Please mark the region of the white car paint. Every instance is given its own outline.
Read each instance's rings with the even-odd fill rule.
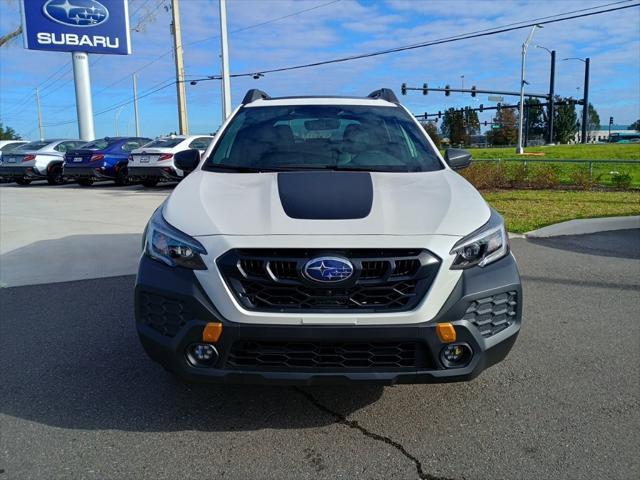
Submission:
[[[291,218],[286,215],[278,198],[277,173],[221,173],[201,170],[202,164],[176,188],[164,206],[164,217],[167,222],[201,242],[207,251],[203,257],[208,269],[194,271],[202,287],[223,316],[230,321],[241,323],[294,325],[299,324],[340,324],[351,325],[412,324],[432,320],[444,304],[462,274],[460,270],[450,270],[454,257],[450,252],[455,243],[487,222],[490,216],[490,209],[479,193],[463,178],[447,166],[440,156],[444,169],[439,171],[415,173],[371,173],[374,189],[374,198],[371,212],[366,218],[353,220],[303,220]],[[215,261],[221,255],[233,248],[261,248],[265,249],[298,248],[302,246],[312,248],[340,249],[359,248],[425,248],[441,258],[442,262],[436,278],[424,299],[416,309],[406,312],[362,314],[279,313],[248,311],[238,303],[218,271]],[[256,100],[244,108],[258,108],[265,105],[370,105],[400,108],[395,104],[383,100],[328,98],[301,98],[293,99]],[[223,135],[218,134],[205,153],[205,157],[210,155],[217,141]],[[435,146],[424,130],[419,129],[436,152]],[[220,132],[224,131],[237,110],[223,126]]]
[[[162,137],[150,143],[132,151],[130,155],[128,166],[130,173],[139,167],[171,167],[179,177],[184,177],[184,172],[175,167],[173,155],[179,152],[190,148],[194,148],[194,143],[200,139],[207,139],[211,142],[214,137],[209,135],[191,135],[187,136],[178,136]],[[148,146],[159,140],[164,140],[179,139],[183,141],[172,147],[158,147]],[[160,161],[161,155],[171,155],[171,157]],[[203,154],[206,149],[199,148],[200,153]]]

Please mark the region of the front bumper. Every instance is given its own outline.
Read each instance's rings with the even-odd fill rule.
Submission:
[[[362,382],[387,384],[406,383],[435,383],[472,380],[484,370],[505,358],[515,341],[520,329],[522,310],[522,291],[515,259],[511,255],[484,268],[475,268],[465,271],[438,315],[432,321],[417,324],[372,326],[366,325],[268,325],[235,323],[223,318],[207,297],[192,271],[180,268],[171,268],[143,256],[140,263],[135,290],[135,310],[137,330],[144,349],[151,358],[179,376],[191,381],[238,383],[317,384],[349,382]],[[412,367],[375,368],[263,367],[239,367],[230,360],[235,342],[282,342],[295,344],[333,342],[359,342],[363,343],[392,342],[410,342],[420,345],[422,354]],[[509,325],[494,335],[484,337],[474,316],[467,314],[469,306],[477,300],[508,293],[517,298]],[[224,326],[222,336],[215,346],[219,354],[217,362],[211,367],[193,366],[187,359],[186,350],[192,343],[201,342],[203,328],[207,322],[221,322]],[[454,324],[457,335],[456,343],[465,343],[473,352],[471,359],[464,367],[446,368],[441,358],[441,352],[446,344],[441,342],[435,331],[438,322],[450,322]]]
[[[169,166],[164,167],[156,166],[143,167],[139,166],[129,166],[129,175],[133,180],[152,178],[156,178],[169,181],[181,180],[183,177],[178,175],[175,169]]]

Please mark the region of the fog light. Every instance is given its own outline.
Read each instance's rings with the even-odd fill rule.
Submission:
[[[441,359],[444,365],[449,368],[462,367],[468,364],[472,356],[472,350],[467,344],[452,344],[444,347],[441,352]]]
[[[187,352],[187,359],[195,366],[210,366],[216,363],[218,359],[218,353],[215,347],[211,345],[202,343],[196,343],[188,347]]]

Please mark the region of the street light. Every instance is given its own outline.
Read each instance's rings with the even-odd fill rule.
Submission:
[[[535,32],[536,28],[543,28],[543,25],[536,24],[533,27],[526,41],[522,45],[521,70],[520,100],[519,111],[518,145],[516,152],[518,154],[523,154],[524,152],[522,142],[524,107],[524,88],[526,83],[525,76],[525,62],[527,50]]]
[[[581,143],[587,143],[587,136],[588,114],[588,105],[589,97],[588,99],[589,87],[589,80],[590,58],[585,59],[574,57],[564,58],[563,61],[572,60],[577,60],[583,62],[585,65],[584,83],[583,92],[583,104],[581,136]]]
[[[554,144],[554,127],[555,93],[555,74],[556,52],[555,50],[551,50],[541,45],[536,45],[536,48],[542,49],[548,52],[551,57],[550,76],[549,97],[548,116],[549,120],[548,125],[548,135],[547,144]]]

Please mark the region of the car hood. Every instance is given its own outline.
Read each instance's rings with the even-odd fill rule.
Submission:
[[[358,172],[358,181],[352,172],[296,172],[297,178],[282,177],[284,173],[224,173],[195,171],[182,181],[167,200],[164,207],[164,217],[170,224],[192,236],[225,235],[440,235],[463,236],[482,226],[489,219],[490,209],[479,193],[463,178],[450,169],[432,172],[410,173],[398,173]],[[321,218],[324,210],[332,210],[333,218]],[[300,195],[289,195],[290,188],[297,188]],[[336,209],[336,200],[344,205],[344,209]],[[348,187],[353,179],[353,188]],[[326,196],[317,196],[320,191]],[[323,201],[328,206],[323,210]],[[306,188],[310,195],[304,194]]]

